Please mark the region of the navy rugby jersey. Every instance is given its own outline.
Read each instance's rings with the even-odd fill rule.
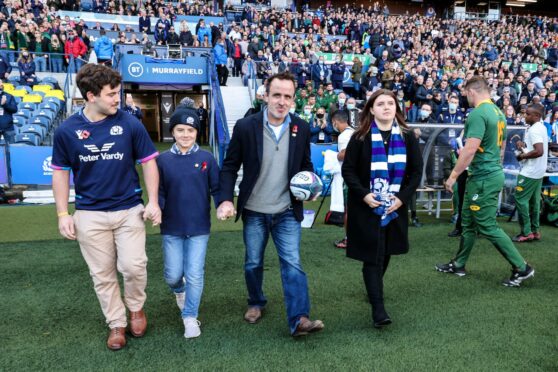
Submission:
[[[135,168],[135,163],[144,163],[156,157],[158,154],[143,124],[134,117],[120,110],[114,115],[108,117],[98,122],[91,122],[83,114],[83,110],[69,117],[55,132],[52,165],[52,169],[65,170],[72,170],[74,177],[76,200],[76,209],[99,211],[117,211],[131,208],[142,203],[139,178]]]

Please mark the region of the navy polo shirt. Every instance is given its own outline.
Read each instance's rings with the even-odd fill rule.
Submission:
[[[141,164],[155,158],[158,154],[143,124],[134,117],[120,110],[114,115],[110,116],[99,122],[91,122],[83,114],[82,110],[67,119],[55,132],[52,165],[52,169],[73,170],[76,196],[76,209],[81,210],[104,211],[117,211],[131,208],[142,203],[139,178],[135,168],[136,163]]]

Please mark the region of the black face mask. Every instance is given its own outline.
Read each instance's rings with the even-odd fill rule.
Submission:
[[[317,113],[319,114],[316,114],[317,118],[322,119],[324,116],[325,115],[321,113]]]

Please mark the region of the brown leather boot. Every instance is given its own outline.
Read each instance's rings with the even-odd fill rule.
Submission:
[[[147,326],[147,320],[143,309],[136,312],[130,312],[130,333],[135,337],[141,337],[145,334]]]
[[[126,346],[125,328],[123,327],[117,327],[111,329],[107,341],[107,347],[112,350],[119,350]]]

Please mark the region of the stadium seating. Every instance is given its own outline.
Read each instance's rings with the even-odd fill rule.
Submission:
[[[37,106],[35,103],[27,102],[20,102],[22,103],[18,104],[18,110],[22,109],[26,109],[32,111],[34,111],[35,110]]]
[[[39,138],[39,143],[41,143],[45,140],[47,133],[47,131],[43,126],[34,124],[28,124],[23,126],[19,129],[19,133],[22,134],[36,134]]]
[[[18,110],[15,114],[15,115],[20,116],[27,118],[27,119],[31,117],[32,113],[32,111],[28,109],[22,108],[23,109],[18,109]]]
[[[37,146],[40,144],[38,135],[31,133],[25,133],[23,134],[17,134],[15,137],[15,143],[18,144],[24,144],[28,145]]]

